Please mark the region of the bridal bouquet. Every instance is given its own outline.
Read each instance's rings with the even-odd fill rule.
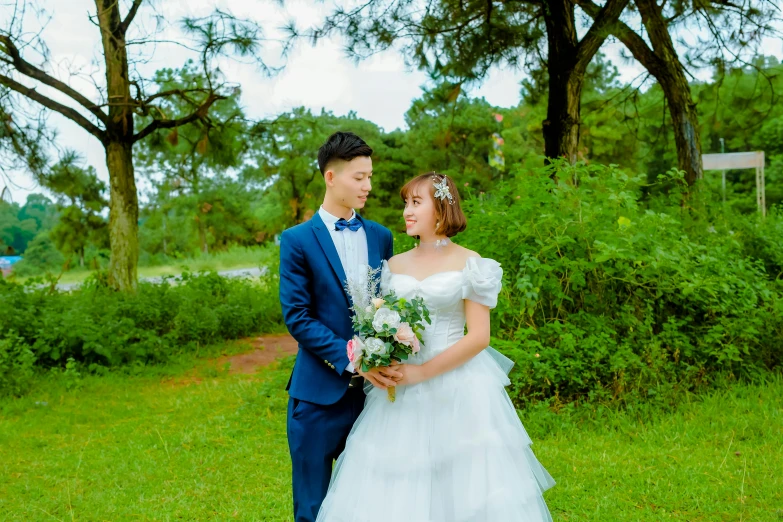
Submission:
[[[430,323],[429,313],[422,298],[405,299],[396,297],[393,293],[380,295],[378,280],[380,269],[374,270],[367,266],[366,276],[347,281],[347,290],[352,302],[353,324],[356,335],[347,343],[347,354],[354,367],[366,372],[375,367],[384,367],[407,360],[411,356],[418,353],[422,345],[421,335],[425,327],[423,322]],[[387,392],[389,401],[394,402],[396,397],[395,387],[388,387]]]

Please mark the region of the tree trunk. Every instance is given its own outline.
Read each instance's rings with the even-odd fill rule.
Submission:
[[[569,0],[549,1],[543,11],[547,30],[548,48],[547,67],[549,75],[549,88],[547,118],[543,123],[543,131],[545,146],[545,155],[548,159],[565,158],[571,163],[575,163],[577,159],[579,140],[581,94],[584,76],[577,73],[577,48],[579,43],[576,31],[573,3]]]
[[[109,281],[113,288],[123,291],[135,291],[137,283],[138,241],[138,204],[132,159],[132,144],[116,143],[107,144],[106,151],[107,165],[110,177],[110,212],[109,227],[111,256],[109,270]]]
[[[163,242],[163,252],[164,256],[167,255],[167,233],[166,218],[166,214],[164,211],[162,216]]]
[[[206,226],[201,216],[197,216],[198,224],[198,229],[199,239],[201,247],[201,251],[204,255],[209,253],[206,231]]]
[[[577,161],[580,136],[580,122],[581,96],[584,79],[583,75],[576,74],[573,66],[568,71],[560,67],[556,67],[557,71],[550,67],[549,94],[547,113],[547,118],[543,125],[543,131],[545,146],[545,157],[550,158],[566,158],[572,165]]]
[[[94,0],[98,12],[89,19],[99,27],[106,72],[106,90],[96,102],[87,98],[77,90],[23,59],[16,43],[17,39],[5,30],[0,30],[0,57],[4,64],[0,77],[0,85],[13,91],[74,122],[99,140],[104,148],[110,180],[110,226],[109,230],[111,254],[109,281],[116,290],[133,291],[136,287],[138,252],[138,202],[135,183],[132,153],[133,144],[159,129],[170,129],[205,119],[210,108],[216,101],[227,98],[209,88],[199,89],[208,92],[206,99],[187,116],[176,119],[155,119],[135,135],[133,110],[138,107],[149,106],[149,102],[159,97],[174,96],[171,92],[151,97],[144,101],[131,98],[126,34],[144,1]],[[65,95],[91,113],[97,123],[74,108],[44,95],[35,87],[31,87],[5,74],[9,66],[27,78],[43,84]],[[221,38],[210,34],[203,51],[205,58]],[[130,3],[124,21],[119,12]],[[142,97],[143,87],[134,81],[138,95]],[[223,19],[224,15],[217,10],[217,16]],[[226,15],[226,21],[234,18]]]
[[[678,159],[678,167],[685,172],[685,179],[690,186],[703,176],[700,135],[698,129],[698,116],[684,68],[676,52],[661,9],[654,0],[635,0],[657,59],[659,65],[653,70],[648,69],[657,79],[663,90],[668,104],[673,126]]]
[[[209,250],[207,240],[206,225],[205,221],[208,210],[205,210],[205,202],[201,200],[200,182],[200,178],[197,167],[194,165],[190,172],[190,176],[192,189],[192,194],[194,198],[196,207],[196,219],[198,226],[198,230],[200,251],[204,254],[208,254]]]
[[[122,291],[135,291],[137,283],[138,245],[138,201],[134,175],[132,151],[134,126],[126,44],[119,7],[120,3],[115,0],[95,0],[101,33],[106,72],[109,114],[104,145],[110,181],[110,213],[109,226],[111,255],[109,273],[109,283],[116,289]]]
[[[660,84],[668,104],[674,130],[678,159],[678,167],[685,172],[685,179],[690,185],[703,176],[700,135],[698,131],[698,120],[696,108],[685,74],[685,70],[674,48],[663,13],[655,0],[635,0],[652,47],[635,31],[620,21],[610,26],[610,30],[628,49],[632,54]],[[594,20],[600,15],[601,7],[591,0],[575,0]]]
[[[82,246],[79,249],[79,253],[80,267],[83,268],[85,267],[85,248],[86,247]]]
[[[666,96],[673,127],[678,160],[678,168],[685,172],[685,180],[689,186],[695,185],[696,180],[703,177],[701,142],[698,127],[698,117],[695,103],[692,98],[690,88],[687,83],[683,86],[679,79],[672,79],[671,83],[667,80],[659,80]]]

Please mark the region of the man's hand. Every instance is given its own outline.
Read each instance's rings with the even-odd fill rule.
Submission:
[[[360,367],[357,372],[374,386],[381,389],[385,389],[392,386],[396,386],[399,380],[403,379],[403,374],[398,371],[400,365],[394,365],[387,367],[379,367],[370,369],[368,372],[363,372]]]

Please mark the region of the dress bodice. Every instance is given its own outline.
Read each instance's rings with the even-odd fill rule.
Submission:
[[[422,297],[430,313],[431,324],[427,325],[423,335],[423,347],[419,359],[422,363],[455,343],[464,336],[466,318],[464,300],[468,299],[492,308],[496,307],[498,295],[500,291],[503,271],[498,261],[486,258],[470,257],[463,270],[458,270],[439,272],[421,280],[409,275],[392,273],[386,261],[382,265],[381,286],[383,294],[392,292],[398,297],[410,298]]]

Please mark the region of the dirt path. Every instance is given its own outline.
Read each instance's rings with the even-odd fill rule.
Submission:
[[[268,365],[281,358],[296,354],[298,350],[298,343],[289,334],[278,334],[247,338],[235,341],[242,344],[244,353],[236,355],[225,356],[215,359],[203,361],[206,366],[201,366],[182,376],[172,377],[164,377],[161,381],[162,385],[174,387],[200,385],[206,380],[214,379],[214,375],[208,376],[211,372],[224,371],[225,365],[229,365],[228,374],[254,374],[261,368]]]
[[[237,355],[221,357],[215,361],[218,367],[222,367],[225,363],[230,363],[229,374],[254,374],[258,369],[271,363],[277,359],[291,355],[295,355],[298,351],[298,343],[288,334],[262,336],[244,340],[254,348],[251,352]]]

